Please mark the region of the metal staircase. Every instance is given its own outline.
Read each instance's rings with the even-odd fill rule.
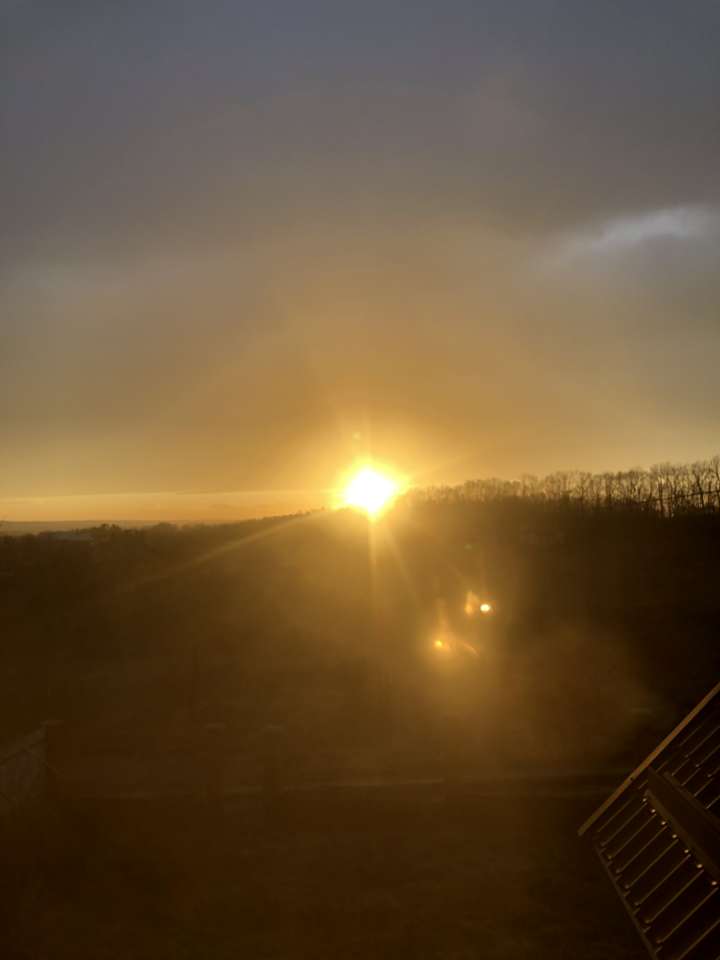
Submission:
[[[651,956],[660,960],[720,960],[720,683],[680,723],[581,827],[578,835],[588,837]]]

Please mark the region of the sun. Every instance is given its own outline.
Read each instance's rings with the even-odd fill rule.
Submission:
[[[389,476],[369,467],[364,467],[352,476],[342,492],[342,502],[344,506],[352,507],[366,512],[370,517],[374,517],[384,509],[400,491],[399,483]]]

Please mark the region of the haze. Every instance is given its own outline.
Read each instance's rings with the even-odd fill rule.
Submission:
[[[423,484],[566,468],[619,469],[666,460],[695,460],[717,452],[720,261],[720,7],[714,2],[524,2],[253,2],[49,3],[3,2],[0,299],[0,519],[217,519],[321,505],[349,462],[370,454]]]

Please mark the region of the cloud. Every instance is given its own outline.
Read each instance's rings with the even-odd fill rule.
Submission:
[[[700,206],[678,206],[607,219],[572,231],[551,242],[550,251],[546,256],[546,263],[562,268],[595,264],[635,254],[660,243],[682,245],[683,243],[717,241],[720,237],[720,209]]]

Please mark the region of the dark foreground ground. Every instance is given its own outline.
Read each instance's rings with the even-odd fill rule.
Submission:
[[[593,856],[576,837],[576,827],[603,797],[603,791],[509,788],[490,795],[486,788],[433,786],[309,790],[282,795],[271,810],[255,795],[222,805],[141,800],[66,804],[44,816],[3,824],[1,955],[6,960],[183,960],[220,960],[226,958],[410,958],[448,960],[508,958],[559,958],[617,960],[643,957],[640,944]]]

